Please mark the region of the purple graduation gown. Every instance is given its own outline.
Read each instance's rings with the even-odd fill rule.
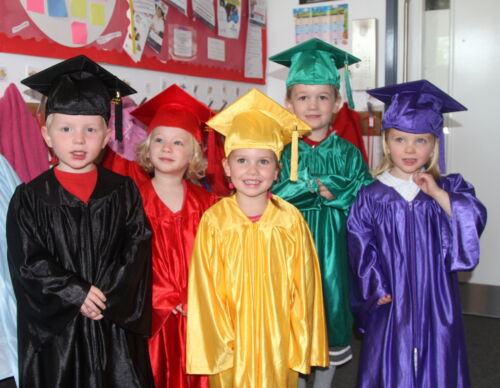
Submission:
[[[435,200],[421,191],[412,202],[407,202],[392,188],[378,181],[361,189],[348,217],[348,241],[351,266],[355,280],[352,289],[353,312],[364,335],[357,386],[374,388],[409,387],[429,388],[444,387],[469,387],[470,383],[457,277],[457,271],[472,270],[479,262],[479,238],[486,222],[486,209],[475,196],[474,188],[459,175],[455,174],[440,178],[439,186],[449,193],[453,217],[448,216]],[[392,295],[393,302],[377,307],[377,300],[385,294]]]

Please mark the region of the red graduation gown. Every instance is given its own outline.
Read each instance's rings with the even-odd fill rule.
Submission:
[[[188,181],[184,182],[185,194],[182,209],[175,214],[160,200],[150,180],[139,187],[140,189],[146,214],[153,230],[152,255],[153,291],[153,304],[152,335],[149,341],[149,348],[150,356],[156,388],[170,387],[175,388],[208,387],[206,376],[186,375],[185,371],[186,317],[172,314],[172,310],[178,305],[187,303],[187,286],[189,261],[196,233],[200,219],[205,210],[217,201],[216,196]]]

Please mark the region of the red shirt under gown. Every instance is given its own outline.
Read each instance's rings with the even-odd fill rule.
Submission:
[[[186,318],[180,314],[173,314],[172,310],[178,305],[187,303],[187,286],[189,261],[196,233],[200,219],[205,210],[218,201],[216,196],[188,181],[184,182],[184,199],[182,207],[178,212],[174,213],[164,204],[155,192],[152,182],[148,180],[139,187],[143,200],[144,209],[153,231],[152,250],[153,297],[152,304],[153,309],[152,318],[152,336],[149,341],[149,352],[156,388],[177,388],[208,387],[208,382],[206,376],[186,375],[185,370],[185,352]]]

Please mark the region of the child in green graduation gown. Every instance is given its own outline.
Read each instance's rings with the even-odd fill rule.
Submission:
[[[290,181],[288,175],[291,153],[290,145],[284,149],[282,160],[283,167],[279,180],[272,188],[273,193],[294,204],[304,216],[313,234],[320,263],[329,343],[330,367],[316,370],[313,375],[315,387],[331,387],[335,367],[351,360],[352,354],[350,346],[353,322],[349,304],[347,247],[346,246],[346,221],[350,206],[353,202],[360,187],[372,181],[367,167],[360,152],[355,146],[335,135],[335,129],[331,125],[341,104],[340,89],[340,75],[337,69],[359,61],[360,60],[318,39],[312,39],[274,56],[269,59],[291,68],[286,82],[287,92],[286,104],[289,110],[308,123],[314,130],[299,142],[298,180],[294,182]]]

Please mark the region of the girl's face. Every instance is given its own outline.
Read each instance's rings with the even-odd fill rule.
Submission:
[[[230,177],[238,195],[250,198],[254,198],[262,196],[266,196],[268,191],[278,176],[279,170],[279,165],[276,156],[272,150],[266,149],[261,149],[249,148],[247,149],[237,149],[232,151],[228,158],[223,161],[223,164],[226,175]]]
[[[434,135],[430,133],[418,134],[408,133],[391,128],[386,138],[386,148],[392,161],[394,166],[391,172],[396,177],[407,180],[411,175],[427,165],[434,154],[436,145],[436,140]]]
[[[194,155],[194,137],[182,128],[172,127],[160,126],[154,128],[150,135],[151,139],[149,149],[149,157],[154,169],[155,174],[180,175],[184,175]]]
[[[298,84],[292,86],[290,98],[285,101],[288,109],[311,126],[314,131],[327,130],[339,110],[341,99],[336,97],[335,88],[331,85],[312,85]]]

